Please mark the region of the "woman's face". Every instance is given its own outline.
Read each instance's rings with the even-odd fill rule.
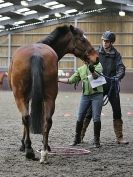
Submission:
[[[102,40],[102,44],[104,49],[106,49],[110,48],[111,44],[112,43],[108,40]]]

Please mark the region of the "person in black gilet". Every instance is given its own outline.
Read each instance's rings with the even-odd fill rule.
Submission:
[[[106,75],[106,76],[114,79],[114,84],[115,82],[116,83],[122,79],[125,75],[125,67],[122,61],[122,58],[119,52],[114,48],[113,43],[115,42],[116,38],[115,34],[114,33],[110,31],[105,31],[107,32],[104,32],[101,39],[102,39],[102,45],[100,45],[97,51],[98,51],[99,55],[99,59],[102,65],[103,69],[103,74]],[[104,95],[108,95],[109,91],[111,92],[110,93],[108,100],[110,103],[112,108],[113,114],[113,125],[116,138],[118,144],[128,144],[128,142],[127,141],[123,139],[123,129],[122,131],[123,124],[121,110],[120,100],[120,96],[117,89],[116,90],[115,84],[112,87],[112,83],[111,80],[106,78],[107,84],[103,85],[104,93]],[[82,142],[85,135],[86,130],[91,120],[92,115],[91,114],[91,109],[89,109],[84,120],[83,128],[82,129],[81,136]],[[111,91],[110,91],[110,87],[111,87]]]

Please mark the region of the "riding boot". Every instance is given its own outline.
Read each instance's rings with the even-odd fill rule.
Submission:
[[[83,139],[85,135],[87,127],[89,126],[91,119],[87,117],[84,119],[82,130],[81,133],[81,141],[83,144]]]
[[[81,143],[81,132],[83,125],[83,121],[77,121],[76,124],[76,131],[75,138],[73,144],[70,145],[74,146]]]
[[[123,121],[120,119],[115,119],[117,120],[113,120],[114,131],[116,136],[117,142],[119,144],[127,144],[130,142],[127,142],[127,141],[123,139],[123,128],[122,130]]]
[[[97,122],[94,122],[94,146],[95,148],[99,148],[100,146],[100,137],[101,125],[101,121]]]

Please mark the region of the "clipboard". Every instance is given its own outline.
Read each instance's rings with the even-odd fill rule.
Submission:
[[[92,75],[89,75],[87,76],[90,82],[92,88],[95,88],[102,85],[107,83],[104,77],[103,76],[99,76],[97,79],[93,79]]]

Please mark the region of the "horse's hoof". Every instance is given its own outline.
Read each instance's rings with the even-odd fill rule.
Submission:
[[[21,153],[22,152],[25,152],[25,146],[22,145],[20,148]]]
[[[44,160],[41,160],[40,158],[40,164],[44,164]]]
[[[36,157],[31,160],[35,161],[39,161],[39,158],[36,158]]]
[[[26,149],[26,157],[27,159],[31,159],[34,160],[35,159],[35,155],[33,149],[32,148],[30,149]]]
[[[48,152],[52,151],[51,150],[50,146],[48,144]]]
[[[49,164],[49,162],[40,160],[40,164]]]

